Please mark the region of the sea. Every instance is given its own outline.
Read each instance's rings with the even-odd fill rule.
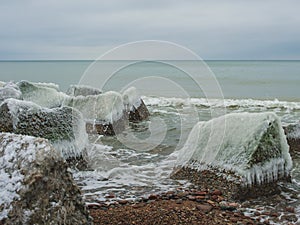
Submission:
[[[87,203],[125,199],[134,200],[154,193],[158,193],[192,185],[186,180],[175,181],[169,178],[177,159],[177,152],[181,149],[194,125],[199,121],[206,121],[218,116],[228,113],[241,112],[275,112],[281,119],[283,126],[300,122],[300,61],[274,60],[251,61],[241,60],[173,61],[94,61],[88,60],[66,61],[53,60],[49,61],[0,61],[0,80],[4,82],[26,80],[36,82],[57,83],[62,91],[66,91],[71,84],[91,85],[106,91],[112,90],[121,92],[131,86],[136,86],[149,110],[151,115],[148,120],[138,123],[132,123],[124,132],[129,138],[125,141],[117,136],[106,137],[94,135],[90,135],[89,139],[91,146],[89,150],[91,169],[87,171],[74,171],[74,177],[83,192]],[[293,158],[292,183],[283,185],[281,197],[285,199],[284,203],[274,202],[272,197],[254,200],[250,205],[249,214],[254,216],[254,211],[264,208],[270,210],[284,211],[284,207],[291,206],[295,208],[295,212],[300,219],[300,155],[295,154]],[[108,195],[115,197],[107,199]]]

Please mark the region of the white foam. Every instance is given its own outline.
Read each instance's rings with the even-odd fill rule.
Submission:
[[[280,101],[276,99],[274,100],[265,100],[243,99],[211,99],[201,98],[188,98],[190,99],[176,98],[156,97],[142,96],[143,99],[146,105],[155,106],[174,106],[187,105],[191,104],[196,106],[209,107],[256,107],[270,109],[279,108],[283,108],[292,110],[296,110],[300,109],[300,102],[296,102]]]
[[[270,182],[289,173],[292,167],[292,161],[289,153],[289,149],[280,120],[274,113],[234,113],[204,122],[200,122],[196,124],[190,134],[186,143],[179,153],[177,166],[187,166],[201,170],[210,167],[223,168],[234,171],[243,177],[250,186],[254,183]],[[252,154],[256,154],[258,146],[260,147],[259,154],[270,151],[269,146],[262,145],[263,137],[272,125],[276,131],[275,137],[268,139],[268,141],[272,143],[272,147],[279,151],[280,156],[273,157],[269,156],[264,161],[257,163],[256,161],[252,166],[251,159],[253,158]],[[225,132],[221,128],[225,125]]]

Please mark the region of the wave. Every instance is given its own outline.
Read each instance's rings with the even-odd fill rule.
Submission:
[[[243,107],[247,108],[252,107],[256,107],[270,109],[280,108],[284,109],[295,110],[300,110],[300,102],[281,101],[277,99],[271,100],[266,100],[244,99],[217,99],[195,98],[187,98],[189,99],[170,97],[172,98],[164,97],[157,97],[143,96],[142,98],[147,106],[174,106],[172,107],[180,106],[185,106],[192,105],[200,107],[211,107],[215,108],[222,107],[230,108],[239,107]]]

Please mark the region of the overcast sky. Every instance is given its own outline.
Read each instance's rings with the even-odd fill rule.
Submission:
[[[19,59],[95,59],[106,51],[121,44],[128,42],[150,39],[170,41],[184,46],[192,50],[205,59],[300,59],[300,1],[296,0],[253,0],[249,1],[237,0],[209,0],[205,1],[197,0],[184,1],[158,0],[145,1],[137,0],[33,0],[14,0],[6,1],[2,0],[0,4],[0,28],[1,32],[0,55],[0,60]]]

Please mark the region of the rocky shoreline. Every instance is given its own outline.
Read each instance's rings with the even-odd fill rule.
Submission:
[[[90,213],[94,220],[94,224],[148,224],[250,224],[295,224],[297,220],[294,207],[286,207],[283,212],[272,210],[261,211],[259,208],[250,212],[247,208],[247,202],[237,202],[228,200],[220,190],[198,189],[180,189],[159,194],[154,194],[133,201],[122,199],[114,201],[109,200],[115,196],[112,194],[107,196],[107,201],[87,203]]]

